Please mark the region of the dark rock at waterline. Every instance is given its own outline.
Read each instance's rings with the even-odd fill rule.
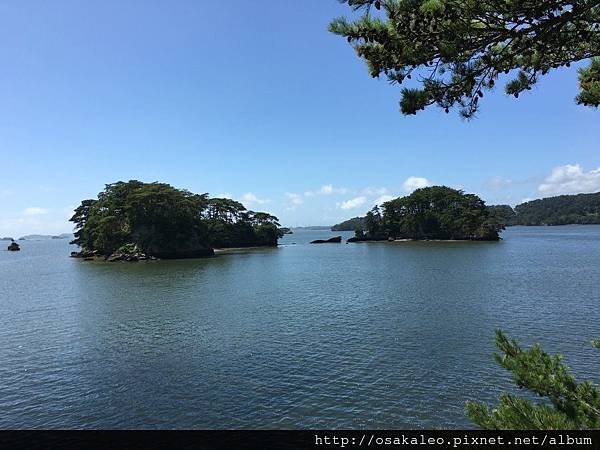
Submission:
[[[326,240],[316,240],[309,242],[312,244],[335,243],[341,243],[342,239],[342,237],[341,236],[337,236]]]
[[[205,249],[198,249],[186,251],[164,252],[160,252],[156,254],[149,255],[145,253],[137,251],[132,253],[126,253],[116,252],[107,257],[105,261],[112,262],[116,262],[121,261],[130,262],[145,261],[149,260],[154,261],[158,259],[185,259],[200,258],[214,255],[214,250],[210,248]]]
[[[357,237],[352,237],[346,240],[347,243],[366,242],[377,242],[381,241],[390,240],[391,239],[383,238],[377,238]]]
[[[10,251],[20,251],[20,247],[16,242],[13,242],[8,246],[7,250]]]
[[[121,247],[116,251],[109,255],[101,253],[97,251],[83,250],[75,252],[71,252],[71,257],[85,260],[102,259],[109,262],[128,261],[126,262],[148,261],[146,260],[154,261],[160,259],[183,259],[198,258],[210,256],[214,256],[214,249],[198,246],[182,246],[170,249],[168,251],[158,248],[151,248],[144,252],[134,244],[128,244]]]
[[[79,258],[86,259],[93,258],[99,256],[97,251],[93,251],[83,250],[82,251],[76,252],[71,252],[70,256],[74,258]]]
[[[113,262],[122,261],[133,262],[149,260],[151,258],[142,252],[126,253],[119,252],[115,252],[105,259],[109,262]]]

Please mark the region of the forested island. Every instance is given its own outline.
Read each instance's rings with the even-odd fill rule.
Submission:
[[[444,186],[434,186],[415,190],[411,195],[385,202],[381,207],[376,206],[366,214],[363,228],[357,228],[355,237],[350,242],[377,240],[399,240],[403,239],[420,240],[457,240],[490,241],[499,240],[499,233],[504,227],[490,212],[483,201],[477,196]]]
[[[364,229],[365,225],[365,217],[355,217],[335,225],[331,227],[331,231],[354,231],[360,228]]]
[[[600,193],[587,194],[565,195],[529,201],[518,205],[514,208],[509,205],[494,205],[486,206],[490,216],[503,226],[513,226],[518,225],[529,226],[552,225],[585,224],[600,224]],[[335,225],[330,230],[335,231],[354,231],[358,229],[366,229],[366,217],[356,217]]]
[[[508,217],[507,225],[523,225],[527,226],[538,225],[594,224],[600,224],[600,192],[591,194],[564,195],[536,200],[529,201],[516,206],[514,209],[514,215]]]
[[[72,255],[83,257],[103,257],[112,261],[160,258],[192,258],[213,255],[216,248],[275,246],[282,235],[277,218],[267,213],[250,211],[239,202],[225,198],[209,198],[208,194],[196,194],[161,183],[147,183],[133,180],[128,182],[119,182],[107,185],[97,198],[82,201],[70,220],[76,224],[73,243],[81,247],[82,251]]]
[[[517,205],[514,209],[508,205],[497,205],[489,207],[491,213],[507,226],[521,225],[526,226],[555,225],[582,224],[600,224],[600,193],[587,194],[565,195],[534,200]]]
[[[19,238],[18,240],[30,240],[34,241],[45,240],[72,239],[74,234],[70,233],[63,233],[59,235],[44,235],[38,234],[26,235]]]

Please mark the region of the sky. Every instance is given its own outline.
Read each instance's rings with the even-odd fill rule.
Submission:
[[[345,40],[327,32],[329,20],[352,12],[336,0],[268,1],[141,0],[53,1],[6,0],[0,3],[0,155],[3,165],[0,174],[0,236],[17,236],[33,233],[56,234],[73,230],[68,218],[81,200],[95,197],[107,183],[130,179],[165,182],[194,192],[235,198],[251,209],[274,213],[285,226],[328,225],[366,213],[373,205],[427,185],[442,184],[480,195],[486,202],[516,204],[526,200],[568,193],[600,192],[599,111],[575,105],[577,66],[556,71],[543,78],[533,90],[515,99],[504,94],[502,86],[482,99],[479,117],[468,122],[433,107],[410,118],[399,114],[399,87],[371,77]]]

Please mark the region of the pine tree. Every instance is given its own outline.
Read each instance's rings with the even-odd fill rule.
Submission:
[[[579,72],[579,79],[581,92],[576,99],[579,104],[598,107],[600,104],[600,58],[595,58],[589,67],[580,69]]]
[[[483,1],[461,0],[339,0],[355,9],[366,12],[354,22],[344,18],[335,19],[330,25],[330,31],[346,38],[353,46],[359,56],[367,62],[371,76],[376,77],[383,75],[392,83],[409,84],[401,90],[400,110],[404,114],[415,114],[428,106],[436,104],[447,112],[454,107],[458,107],[462,116],[468,119],[474,115],[485,92],[492,89],[503,74],[511,77],[505,86],[506,93],[518,97],[523,92],[531,89],[541,76],[557,68],[600,56],[600,3],[596,0],[487,0]],[[577,98],[578,103],[589,106],[598,106],[600,102],[600,61],[594,60],[589,68],[580,71],[581,94]]]
[[[466,408],[468,417],[476,424],[485,429],[600,429],[600,390],[598,386],[589,381],[578,383],[559,355],[552,356],[544,352],[538,344],[524,351],[516,341],[509,339],[500,329],[496,333],[496,344],[501,353],[494,356],[497,362],[512,373],[514,383],[520,388],[524,388],[544,399],[541,403],[537,403],[509,394],[501,394],[499,405],[493,408],[478,402],[467,402]],[[600,341],[591,342],[596,348],[600,348]]]

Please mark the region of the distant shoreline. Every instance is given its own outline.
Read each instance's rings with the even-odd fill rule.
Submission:
[[[350,243],[384,243],[388,244],[401,243],[424,243],[428,242],[445,243],[452,243],[456,242],[461,243],[468,243],[491,242],[500,242],[496,240],[484,240],[454,239],[406,239],[384,240],[370,240],[366,239],[364,240],[360,240],[349,242]]]
[[[278,246],[259,246],[243,247],[221,248],[214,248],[213,250],[215,254],[215,255],[220,254],[233,252],[238,251],[249,250],[270,249],[278,248],[280,244],[276,245]]]

